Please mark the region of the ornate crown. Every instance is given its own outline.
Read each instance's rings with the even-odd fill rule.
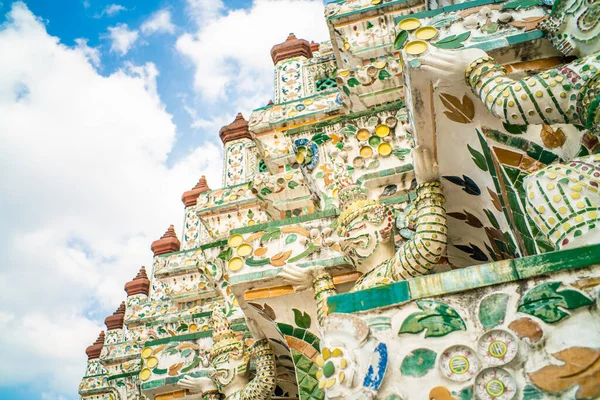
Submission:
[[[338,235],[342,236],[346,233],[347,224],[360,215],[370,213],[383,213],[386,207],[376,201],[368,199],[366,190],[362,188],[349,177],[347,166],[337,163],[334,166],[334,175],[337,185],[340,214],[337,220],[336,229]]]
[[[213,343],[210,354],[212,358],[224,353],[230,352],[234,350],[238,350],[243,351],[244,347],[244,343],[242,341],[238,340],[235,334],[231,328],[229,322],[219,306],[215,303],[211,317],[211,322],[213,330],[212,339],[213,337]]]

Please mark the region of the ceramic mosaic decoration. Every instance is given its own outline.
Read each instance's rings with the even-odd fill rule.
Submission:
[[[78,391],[83,400],[152,399],[362,399],[511,400],[600,399],[600,157],[599,152],[600,2],[588,0],[482,0],[465,1],[335,0],[325,6],[325,19],[331,38],[320,44],[291,35],[271,49],[275,80],[273,100],[245,117],[241,114],[218,132],[225,150],[222,182],[208,182],[204,176],[184,196],[183,230],[172,226],[150,246],[155,258],[150,273],[144,268],[124,287],[127,295],[92,345],[87,348],[88,363]]]

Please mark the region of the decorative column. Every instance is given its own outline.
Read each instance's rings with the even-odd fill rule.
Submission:
[[[291,32],[286,40],[282,43],[275,45],[271,50],[271,55],[275,68],[275,103],[277,104],[300,99],[307,96],[307,88],[304,82],[304,70],[303,66],[313,57],[313,48],[318,49],[319,44],[312,45],[307,41],[303,39],[299,39]]]
[[[142,266],[140,270],[133,280],[125,284],[125,289],[127,296],[126,319],[130,318],[132,306],[137,305],[143,303],[147,301],[150,289],[150,280],[149,280],[144,266]]]
[[[196,212],[196,205],[200,194],[211,191],[208,185],[205,176],[202,176],[197,184],[190,190],[183,193],[182,200],[185,206],[184,228],[182,236],[183,238],[183,245],[182,250],[187,250],[200,246],[200,239],[202,236],[201,232],[204,228]]]
[[[244,119],[242,114],[238,113],[234,121],[230,124],[221,128],[219,134],[225,148],[225,152],[223,174],[223,187],[229,187],[248,182],[252,179],[256,172],[257,163],[255,146],[248,128],[248,121]]]

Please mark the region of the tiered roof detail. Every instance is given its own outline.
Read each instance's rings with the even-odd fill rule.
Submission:
[[[147,296],[149,294],[150,284],[150,280],[149,280],[144,266],[142,266],[140,270],[134,279],[125,285],[125,290],[128,296],[138,295],[139,294],[143,294]]]
[[[88,360],[96,359],[99,358],[101,351],[102,350],[105,338],[105,332],[101,331],[98,337],[94,343],[93,344],[86,348],[86,353],[88,357]]]
[[[307,58],[313,58],[312,50],[313,46],[307,40],[301,39],[297,39],[293,33],[290,33],[285,42],[275,45],[271,50],[271,56],[274,64],[276,64],[280,61],[295,57],[303,56]]]
[[[123,328],[124,319],[125,315],[125,302],[122,302],[116,311],[110,316],[105,319],[105,324],[108,330],[120,329]]]
[[[154,241],[151,246],[154,256],[175,252],[180,250],[181,243],[177,237],[174,229],[174,225],[170,225],[170,226],[163,236],[158,240]]]
[[[234,140],[245,138],[252,139],[251,135],[248,128],[248,121],[244,119],[243,115],[240,113],[238,113],[235,119],[231,124],[224,126],[220,129],[219,134],[224,145]]]
[[[182,196],[182,201],[186,207],[192,206],[196,205],[197,199],[199,194],[206,192],[211,190],[208,185],[205,176],[203,175],[195,186],[190,190],[185,192]]]

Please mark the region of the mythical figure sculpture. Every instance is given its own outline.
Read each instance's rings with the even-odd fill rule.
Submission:
[[[549,18],[540,24],[555,47],[565,55],[580,57],[574,61],[520,80],[511,79],[504,68],[481,50],[471,49],[460,52],[440,51],[421,58],[422,68],[444,79],[450,80],[464,78],[467,84],[492,114],[506,123],[516,125],[568,123],[586,129],[597,135],[600,131],[600,2],[593,0],[557,0],[554,4]],[[526,211],[537,226],[558,249],[600,242],[600,233],[596,227],[600,222],[600,156],[590,155],[561,163],[553,164],[530,175],[524,182],[527,198]]]
[[[221,312],[219,307],[214,307],[211,319],[213,330],[213,345],[210,352],[210,360],[211,366],[205,371],[207,376],[201,377],[194,377],[186,376],[178,382],[180,386],[202,394],[203,398],[211,400],[270,400],[276,385],[274,353],[268,340],[258,325],[251,320],[248,321],[255,336],[260,336],[250,350],[243,341],[237,339],[227,319]],[[248,380],[248,366],[252,357],[255,361],[256,369],[256,375],[253,380]]]
[[[437,166],[426,149],[415,149],[413,153],[414,169],[418,183],[415,216],[416,233],[396,251],[393,235],[394,224],[393,213],[388,207],[368,198],[365,190],[356,185],[347,177],[339,182],[341,187],[338,193],[341,213],[337,221],[337,233],[340,238],[340,246],[347,259],[363,274],[352,290],[356,291],[407,279],[428,273],[445,253],[447,240],[446,214],[443,205],[445,201],[439,180]],[[326,298],[337,293],[331,276],[321,268],[301,268],[288,264],[280,274],[288,284],[293,285],[297,291],[313,287],[318,309],[318,318],[321,325],[327,313]]]

